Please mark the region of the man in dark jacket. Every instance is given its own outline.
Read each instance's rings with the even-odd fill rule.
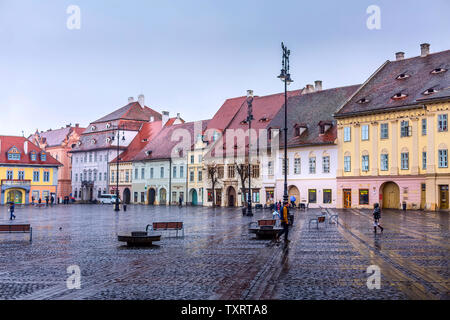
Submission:
[[[13,201],[12,203],[11,201],[9,209],[10,213],[10,220],[14,219],[17,217],[14,214],[15,209],[15,205]]]
[[[379,221],[381,217],[381,211],[378,203],[375,203],[374,206],[374,210],[373,214],[374,220],[374,233],[376,233],[377,229],[377,225],[380,229],[382,233],[384,229],[380,224]]]
[[[288,241],[289,225],[289,207],[288,203],[285,203],[282,209],[281,224],[283,228],[284,229],[280,231],[277,236],[277,242],[279,242],[279,239],[282,234],[284,234],[285,238],[284,236],[285,243],[289,243],[290,241],[289,239]]]

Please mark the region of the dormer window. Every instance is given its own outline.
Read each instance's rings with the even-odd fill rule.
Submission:
[[[447,71],[447,69],[441,68],[436,68],[430,73],[434,74],[438,74],[443,73]]]
[[[31,161],[35,161],[37,160],[37,156],[36,152],[32,151],[30,154],[30,157]]]
[[[270,120],[268,118],[264,116],[265,117],[263,117],[258,121],[261,122],[267,122]]]
[[[17,161],[21,159],[21,155],[19,150],[15,147],[14,147],[10,149],[7,154],[8,160],[10,160]]]
[[[247,124],[247,120],[245,119],[241,121],[240,124],[243,125]]]
[[[332,127],[332,123],[328,121],[320,121],[318,125],[319,125],[320,129],[319,130],[319,134],[323,135],[324,134]]]
[[[153,151],[149,150],[144,153],[148,156],[149,156],[153,153],[151,152]]]
[[[405,73],[403,73],[399,75],[395,78],[398,80],[402,80],[406,79],[410,77],[411,76]]]
[[[95,131],[96,130],[96,126],[91,126],[91,131]]]
[[[148,139],[144,138],[146,139],[142,139],[142,142],[148,142]]]
[[[111,141],[111,138],[107,137],[106,139],[106,143],[108,143],[108,145]]]
[[[80,141],[78,141],[77,144],[79,146],[81,146],[82,142]]]
[[[428,89],[424,92],[423,93],[424,95],[428,95],[438,92],[437,90],[433,88],[430,88]]]
[[[296,127],[294,129],[295,133],[295,137],[296,135],[297,137],[300,136],[300,127]]]
[[[111,123],[107,123],[106,126],[107,130],[108,129],[111,127]]]
[[[92,139],[91,142],[92,145],[96,144],[96,140],[94,139]]]
[[[368,103],[370,100],[366,98],[361,98],[361,99],[357,101],[357,103],[362,104]]]
[[[46,153],[42,152],[40,157],[42,162],[45,162],[47,158],[47,157]]]
[[[400,92],[396,94],[391,98],[394,100],[399,100],[403,99],[407,97],[407,94]]]

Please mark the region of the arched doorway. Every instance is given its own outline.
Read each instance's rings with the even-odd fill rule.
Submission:
[[[148,192],[148,204],[150,205],[154,205],[155,203],[156,197],[156,193],[155,189],[151,188],[150,188]]]
[[[131,194],[130,190],[128,189],[130,188],[125,188],[123,194],[123,200],[125,204],[130,204]]]
[[[166,203],[166,191],[163,187],[159,192],[159,204],[161,205],[165,205]]]
[[[297,187],[295,186],[290,186],[288,189],[288,200],[290,204],[291,200],[291,197],[294,196],[296,200],[295,201],[295,205],[296,203],[297,207],[300,202],[300,193]]]
[[[392,209],[399,209],[400,207],[400,191],[399,187],[396,183],[392,182],[385,182],[380,188],[380,194],[382,194],[382,206],[383,208]]]
[[[24,201],[23,194],[20,190],[10,190],[8,193],[7,198],[7,202],[12,202],[16,204],[23,204],[23,199]]]
[[[233,207],[236,206],[236,192],[234,188],[235,187],[229,186],[227,189],[227,199],[228,205],[229,207]]]
[[[195,206],[198,205],[198,197],[196,189],[191,189],[190,193],[191,205]]]

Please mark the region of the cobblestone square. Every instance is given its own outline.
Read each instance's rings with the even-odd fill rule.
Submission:
[[[449,299],[449,212],[435,212],[382,210],[383,234],[373,234],[371,213],[367,210],[331,210],[339,214],[339,223],[308,228],[308,221],[320,212],[316,209],[295,212],[295,223],[289,234],[291,242],[288,246],[275,244],[268,240],[258,240],[247,230],[249,222],[272,217],[270,210],[258,210],[253,217],[242,216],[241,209],[226,208],[142,206],[128,206],[127,211],[114,212],[111,205],[61,205],[48,208],[19,207],[16,211],[17,220],[12,223],[30,223],[33,228],[33,242],[29,243],[27,234],[0,234],[0,299],[226,299],[271,299],[292,300],[315,299]],[[185,225],[185,237],[174,237],[174,233],[163,232],[161,241],[149,248],[129,248],[117,241],[117,235],[145,230],[146,225],[156,221],[183,221]],[[366,283],[369,276],[366,271],[369,265],[378,265],[381,271],[381,288],[369,290]],[[81,289],[68,289],[66,283],[68,277],[67,266],[78,265],[81,271]],[[1,207],[1,224],[10,223],[6,207]]]

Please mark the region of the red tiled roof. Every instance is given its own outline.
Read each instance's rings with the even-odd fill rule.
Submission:
[[[381,67],[377,71],[360,89],[335,115],[337,117],[349,116],[356,114],[375,112],[417,105],[421,102],[422,98],[431,98],[434,94],[427,96],[423,94],[428,89],[433,88],[439,91],[445,90],[450,87],[450,50],[449,50],[422,56],[396,61],[388,61]],[[449,70],[443,73],[433,74],[432,71],[437,68],[443,68]],[[406,94],[406,97],[399,99],[393,99],[391,98],[398,93]],[[410,75],[401,81],[396,78],[401,74]],[[360,103],[363,98],[369,101],[365,103]]]
[[[174,122],[179,118],[175,117],[170,118],[166,123],[165,126],[170,126],[174,124]],[[180,118],[179,120],[183,123],[185,123],[185,120],[184,120]]]
[[[191,150],[191,147],[195,140],[195,134],[194,129],[197,122],[186,122],[188,123],[178,124],[162,128],[158,135],[151,140],[132,160],[135,161],[151,161],[149,160],[167,159],[172,158],[173,155],[172,151],[177,145],[182,148],[184,157],[186,157],[187,151]],[[201,134],[205,129],[209,120],[203,120],[200,125]],[[185,136],[183,135],[187,134],[188,141],[182,139],[179,135]],[[173,142],[172,138],[178,138]],[[182,145],[178,144],[183,141]]]
[[[233,98],[227,99],[215,114],[213,118],[209,121],[208,125],[207,130],[213,129],[221,132],[229,125],[233,118],[239,110],[244,102],[246,101],[246,97],[237,97]]]
[[[162,115],[158,112],[146,106],[143,109],[139,103],[140,102],[132,102],[121,108],[93,122],[93,124],[97,123],[108,122],[121,119],[133,120],[142,121],[150,121],[150,117],[153,116],[155,121],[162,120]]]
[[[62,164],[51,156],[50,154],[46,152],[46,161],[41,161],[40,154],[44,151],[24,137],[12,136],[0,136],[0,163],[9,165],[20,164],[32,165],[43,166],[62,166]],[[16,147],[19,151],[21,155],[20,160],[8,160],[7,153],[12,147]],[[37,161],[32,161],[30,156],[33,151],[37,154]],[[24,145],[26,141],[28,144],[28,152],[25,156]]]
[[[65,140],[65,139],[69,137],[72,132],[75,132],[80,135],[85,129],[86,128],[74,127],[67,127],[63,128],[54,130],[49,130],[45,132],[36,132],[35,134],[42,139],[42,141],[46,143],[47,147],[51,147],[60,146]],[[33,139],[36,135],[32,135],[29,139]],[[35,141],[29,140],[33,142]]]
[[[135,156],[160,132],[162,128],[162,121],[155,121],[153,122],[148,122],[144,124],[139,132],[124,152],[119,156],[120,162],[127,162],[132,161]],[[117,158],[110,162],[113,163],[117,161]]]

